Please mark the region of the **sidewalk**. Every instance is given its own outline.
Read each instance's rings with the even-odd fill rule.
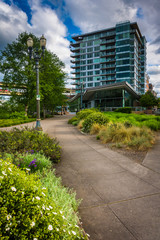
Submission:
[[[62,158],[60,163],[56,167],[56,171],[57,175],[61,176],[64,185],[73,188],[77,193],[77,198],[83,199],[79,210],[85,231],[91,235],[90,240],[160,240],[160,152],[160,142],[156,145],[154,149],[149,152],[141,165],[116,152],[112,151],[96,140],[91,139],[90,136],[84,135],[78,131],[75,127],[67,124],[69,116],[62,115],[54,118],[41,121],[43,131],[48,133],[52,137],[57,137],[62,147]]]
[[[80,213],[85,231],[90,234],[92,240],[160,240],[160,176],[159,172],[151,169],[144,160],[144,166],[134,162],[116,152],[106,148],[96,140],[95,141],[88,136],[83,135],[74,127],[67,124],[68,116],[58,116],[51,120],[42,121],[44,131],[48,132],[50,136],[57,137],[63,150],[61,163],[56,166],[57,175],[62,176],[63,184],[76,190],[78,198],[82,198],[83,200],[80,206]],[[154,159],[154,155],[149,154],[150,158],[147,162],[152,160],[158,162],[158,158]],[[156,148],[160,152],[160,149]]]

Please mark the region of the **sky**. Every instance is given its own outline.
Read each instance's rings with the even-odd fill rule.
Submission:
[[[65,71],[70,75],[70,52],[69,47],[72,36],[97,30],[113,27],[119,22],[128,20],[132,22],[137,22],[142,33],[146,37],[147,43],[147,72],[150,77],[150,81],[153,85],[155,90],[160,98],[160,19],[159,15],[160,5],[160,0],[90,0],[0,0],[0,50],[3,50],[6,46],[17,38],[19,33],[26,31],[31,32],[39,38],[43,33],[47,40],[47,48],[56,54],[65,64]]]

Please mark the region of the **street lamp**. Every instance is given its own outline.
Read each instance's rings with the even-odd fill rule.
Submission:
[[[37,111],[36,128],[37,130],[41,130],[40,119],[40,102],[39,85],[39,61],[44,55],[45,48],[46,44],[46,40],[44,36],[42,35],[40,39],[40,46],[42,50],[42,52],[40,55],[38,49],[33,53],[33,40],[30,36],[27,40],[27,43],[30,60],[31,59],[33,55],[33,57],[35,61],[36,65],[36,95],[37,107]]]

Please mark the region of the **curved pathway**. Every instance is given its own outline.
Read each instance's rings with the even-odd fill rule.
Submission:
[[[84,135],[78,131],[75,127],[67,124],[69,116],[57,116],[54,118],[41,121],[44,133],[45,131],[52,137],[57,137],[62,147],[62,160],[56,167],[56,171],[57,175],[61,176],[64,185],[73,188],[77,193],[77,198],[83,198],[79,211],[85,231],[91,235],[90,240],[160,240],[160,164],[158,163],[152,168],[150,161],[158,162],[160,154],[157,153],[157,160],[150,152],[142,165],[141,165],[130,160],[124,156],[107,148],[89,136]],[[159,170],[154,168],[159,165]]]

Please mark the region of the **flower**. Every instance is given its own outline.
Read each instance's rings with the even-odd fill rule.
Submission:
[[[16,188],[15,187],[11,187],[11,190],[15,192],[16,192]]]
[[[74,231],[72,231],[73,235],[76,235],[76,232]]]
[[[38,200],[40,200],[40,197],[36,196],[35,198]]]
[[[50,209],[53,209],[53,207],[49,206]]]
[[[44,186],[42,189],[46,189]]]
[[[37,238],[33,238],[33,240],[39,240]]]
[[[11,215],[7,215],[7,220],[11,219],[13,217]]]
[[[33,227],[35,226],[35,222],[33,222],[30,224],[32,228]]]
[[[8,168],[9,171],[12,171],[11,168]]]
[[[6,176],[8,175],[4,172],[6,171],[2,171],[2,174]]]
[[[21,193],[24,195],[24,192]]]
[[[10,230],[9,226],[7,229],[6,227],[6,231],[9,231]]]
[[[55,212],[52,213],[55,215],[57,215],[57,213]]]
[[[53,229],[52,225],[49,225],[48,228],[48,230],[53,230]]]
[[[30,171],[30,169],[28,168],[25,169],[28,171]]]
[[[42,192],[42,193],[44,196],[46,195]]]

